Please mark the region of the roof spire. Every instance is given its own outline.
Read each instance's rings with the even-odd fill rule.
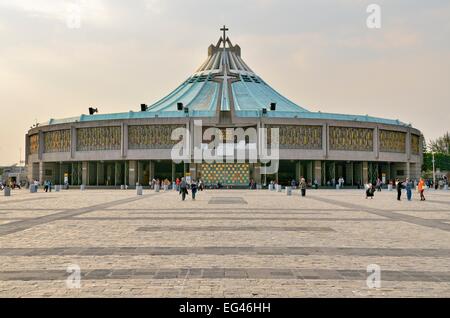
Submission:
[[[222,31],[223,31],[223,37],[224,49],[226,45],[226,31],[230,31],[229,30],[224,24],[223,28],[219,29]]]

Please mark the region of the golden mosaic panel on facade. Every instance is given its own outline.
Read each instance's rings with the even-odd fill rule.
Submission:
[[[278,144],[281,149],[285,148],[312,149],[322,149],[322,126],[311,126],[289,125],[285,125],[281,126],[267,126],[268,130],[267,131],[268,137],[267,135],[268,144],[270,144],[272,140],[271,135],[271,128],[279,128],[279,137]]]
[[[71,142],[71,135],[70,130],[62,130],[47,132],[44,133],[44,152],[48,153],[59,152],[70,152]]]
[[[37,154],[39,150],[39,134],[34,134],[29,137],[29,153],[32,154]]]
[[[406,151],[406,133],[404,132],[385,130],[380,130],[379,134],[380,146],[380,151],[384,152],[388,152],[405,153]]]
[[[162,126],[158,125],[143,125],[141,126],[135,125],[128,127],[128,149],[160,149],[171,148],[175,144],[179,142],[179,140],[171,140],[171,135],[173,130],[177,128],[184,128],[184,125],[166,125]]]
[[[112,126],[110,127],[103,127],[81,128],[77,129],[77,151],[88,151],[111,150],[120,150],[121,146],[121,127],[117,126]]]
[[[411,153],[417,155],[420,153],[420,137],[416,135],[412,134],[411,137]]]
[[[373,151],[373,129],[367,128],[343,127],[330,127],[329,131],[330,149],[332,150],[355,151]]]

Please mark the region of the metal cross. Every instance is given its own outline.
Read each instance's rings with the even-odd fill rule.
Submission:
[[[219,29],[222,31],[223,31],[223,36],[224,46],[225,48],[226,35],[226,31],[230,31],[229,30],[224,24],[223,28]]]

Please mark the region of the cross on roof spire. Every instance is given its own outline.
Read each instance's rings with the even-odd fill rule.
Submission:
[[[223,28],[219,29],[222,31],[223,31],[223,39],[224,47],[225,49],[226,39],[226,31],[230,31],[229,30],[224,24]]]

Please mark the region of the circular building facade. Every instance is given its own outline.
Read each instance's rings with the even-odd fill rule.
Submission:
[[[247,186],[250,180],[263,184],[272,180],[289,185],[292,178],[298,179],[302,176],[310,183],[316,182],[320,185],[332,185],[342,176],[346,185],[351,186],[373,182],[378,178],[388,180],[395,178],[419,178],[422,156],[421,131],[399,121],[367,116],[311,112],[287,99],[272,88],[247,65],[241,57],[241,47],[232,44],[228,37],[221,37],[216,45],[209,45],[207,59],[189,78],[167,96],[150,106],[143,105],[134,112],[85,115],[64,119],[52,119],[29,130],[26,136],[26,158],[29,180],[50,180],[55,184],[64,184],[93,186],[148,185],[153,178],[173,180],[186,175],[202,179],[207,185],[220,183],[226,186]],[[225,131],[231,128],[253,129],[258,132],[267,129],[270,142],[271,130],[278,128],[279,165],[277,171],[262,175],[264,165],[261,160],[241,162],[209,162],[191,159],[178,164],[172,160],[172,148],[180,141],[172,140],[171,135],[175,128],[187,128],[192,139],[196,138],[199,120],[202,124],[200,140],[205,143],[204,130],[213,127]]]

